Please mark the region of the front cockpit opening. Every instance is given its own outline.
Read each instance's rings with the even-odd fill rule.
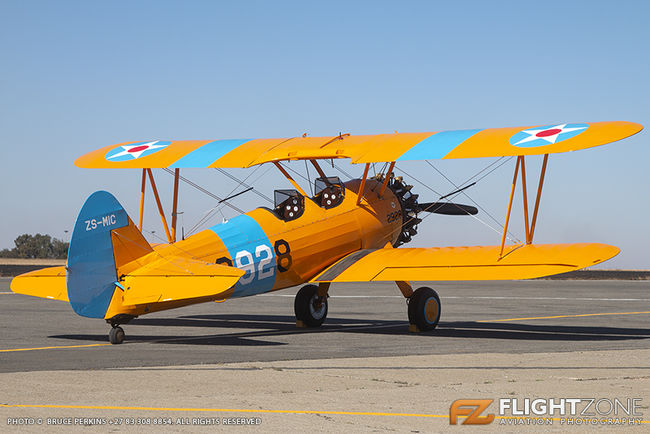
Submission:
[[[305,207],[304,198],[297,190],[290,189],[286,190],[274,190],[274,211],[279,218],[285,221],[290,221],[299,218],[304,212]]]
[[[320,206],[326,209],[333,208],[342,203],[345,196],[345,188],[340,178],[336,176],[330,177],[321,177],[315,179],[314,188],[315,195],[313,200]]]

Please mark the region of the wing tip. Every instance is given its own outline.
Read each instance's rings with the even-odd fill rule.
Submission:
[[[66,280],[65,266],[57,266],[55,267],[48,267],[27,272],[14,277],[10,283],[10,289],[13,293],[49,299],[54,299],[63,301],[67,301]]]
[[[627,127],[628,131],[627,131],[629,134],[622,138],[626,138],[629,137],[638,133],[644,129],[643,125],[637,122],[627,121],[614,121],[610,123],[616,124]]]

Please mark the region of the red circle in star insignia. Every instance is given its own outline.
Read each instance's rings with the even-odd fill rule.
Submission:
[[[142,146],[137,146],[128,150],[128,152],[132,153],[141,151],[145,150],[150,146],[146,145],[140,145]]]
[[[536,137],[546,137],[554,135],[562,132],[562,130],[560,129],[554,128],[556,129],[550,129],[539,132],[536,135]]]

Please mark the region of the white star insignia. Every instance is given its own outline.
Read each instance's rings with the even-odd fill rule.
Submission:
[[[561,124],[537,129],[533,129],[521,131],[522,133],[529,134],[529,136],[513,144],[514,145],[518,145],[539,139],[547,141],[550,145],[556,142],[560,134],[578,130],[583,130],[588,127],[579,127],[567,128],[566,124]],[[539,133],[551,130],[559,130],[551,134],[542,136],[538,136]]]
[[[106,159],[111,159],[123,156],[130,155],[135,159],[140,158],[141,155],[146,151],[154,149],[163,148],[168,145],[155,145],[160,141],[155,141],[146,143],[134,145],[124,145],[120,147],[124,150],[123,151],[113,155],[112,155]]]

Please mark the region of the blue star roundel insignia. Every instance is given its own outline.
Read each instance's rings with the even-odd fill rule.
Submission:
[[[139,142],[120,146],[110,151],[105,155],[105,159],[109,161],[128,161],[150,155],[163,149],[172,143],[168,141],[153,141],[149,142]]]
[[[523,130],[513,135],[509,140],[510,144],[519,147],[533,147],[544,146],[572,138],[585,131],[590,125],[582,123],[569,124],[561,124],[542,126]]]

